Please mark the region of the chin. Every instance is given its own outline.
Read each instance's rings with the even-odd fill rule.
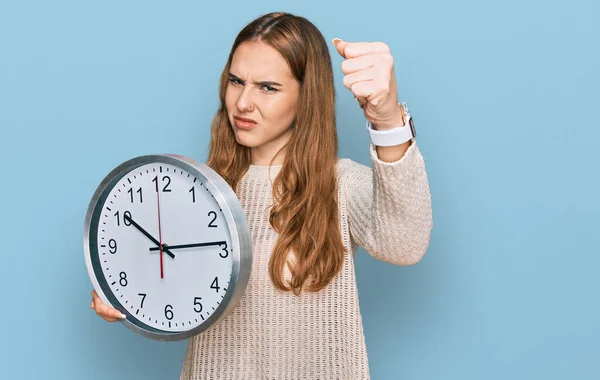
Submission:
[[[235,131],[234,133],[237,143],[243,146],[250,148],[254,148],[260,145],[260,141],[254,141],[256,140],[249,135],[242,132],[246,132],[247,131],[242,131],[241,137],[239,132]]]

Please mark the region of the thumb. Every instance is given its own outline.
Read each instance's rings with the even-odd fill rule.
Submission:
[[[345,49],[348,44],[349,43],[338,38],[334,38],[332,41],[332,42],[336,48],[336,49],[341,56],[345,58]]]

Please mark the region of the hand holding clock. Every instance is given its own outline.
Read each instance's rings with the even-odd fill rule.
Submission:
[[[92,297],[91,308],[96,311],[96,314],[105,320],[109,322],[115,322],[121,319],[125,319],[127,317],[116,309],[102,302],[95,290],[92,290]]]

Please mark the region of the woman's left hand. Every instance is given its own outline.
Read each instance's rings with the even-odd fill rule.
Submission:
[[[371,122],[377,130],[389,129],[404,125],[402,108],[398,103],[397,85],[394,70],[394,62],[388,45],[382,42],[358,42],[352,43],[335,38],[333,42],[338,52],[344,59],[341,66],[344,74],[343,83],[354,95],[363,109],[365,118]]]

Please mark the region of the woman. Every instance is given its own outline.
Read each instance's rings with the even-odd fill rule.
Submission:
[[[354,271],[354,253],[359,245],[376,258],[398,265],[411,265],[420,261],[428,246],[432,223],[429,187],[423,159],[414,139],[392,146],[370,146],[372,169],[347,159],[338,159],[333,72],[327,44],[318,29],[306,19],[285,13],[271,13],[253,21],[241,31],[234,43],[220,81],[220,107],[213,121],[208,165],[221,174],[236,191],[248,218],[253,240],[253,267],[247,290],[236,309],[218,325],[191,339],[180,379],[368,379],[369,371]],[[375,130],[407,128],[403,107],[398,103],[392,58],[384,43],[350,43],[336,39],[332,42],[343,57],[344,85],[352,91]],[[103,304],[93,291],[92,307],[107,321],[117,321],[119,312]]]

